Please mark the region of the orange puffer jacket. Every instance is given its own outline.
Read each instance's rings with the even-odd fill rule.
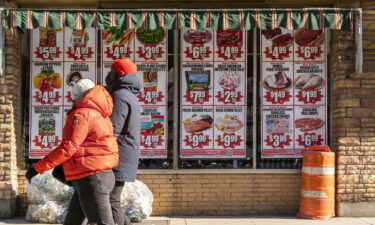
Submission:
[[[112,113],[113,107],[113,102],[111,97],[104,87],[97,85],[86,94],[83,98],[78,101],[68,113],[67,119],[63,129],[62,140],[61,144],[33,166],[38,173],[42,173],[53,168],[62,163],[66,180],[74,180],[98,173],[104,170],[112,169],[118,165],[118,147],[117,142],[113,134],[113,128],[109,117]]]

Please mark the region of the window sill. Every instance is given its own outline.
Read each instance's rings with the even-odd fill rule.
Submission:
[[[182,169],[178,170],[166,169],[165,170],[159,169],[151,169],[147,170],[143,169],[142,170],[138,170],[138,174],[142,175],[143,174],[156,174],[154,175],[161,174],[299,174],[301,173],[301,169]]]

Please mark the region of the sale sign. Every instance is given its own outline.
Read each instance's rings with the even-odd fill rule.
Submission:
[[[62,139],[62,125],[61,121],[63,117],[63,112],[61,107],[55,106],[34,106],[30,108],[30,112],[33,118],[30,122],[30,147],[29,156],[32,158],[38,158],[42,157],[47,154],[52,149],[58,146]]]
[[[301,158],[304,150],[313,145],[324,145],[327,141],[326,115],[327,107],[327,78],[326,73],[327,69],[325,33],[321,30],[307,30],[303,28],[294,31],[286,30],[282,28],[278,28],[271,30],[263,30],[261,36],[261,89],[262,125],[262,158]]]
[[[200,31],[183,29],[181,35],[181,117],[183,121],[183,125],[181,129],[181,145],[180,154],[181,158],[241,158],[246,157],[245,143],[246,139],[246,86],[247,82],[246,67],[246,37],[245,32],[236,30],[226,31],[214,31],[210,29]]]
[[[31,55],[32,61],[62,61],[63,57],[63,41],[64,37],[62,29],[55,29],[39,28],[31,30]]]
[[[96,31],[94,28],[90,28],[79,30],[75,30],[65,27],[65,31],[64,54],[64,61],[96,61]]]

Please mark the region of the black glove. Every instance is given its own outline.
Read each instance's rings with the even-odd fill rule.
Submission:
[[[29,182],[31,182],[31,179],[39,173],[33,168],[35,167],[31,167],[26,173],[26,177]]]

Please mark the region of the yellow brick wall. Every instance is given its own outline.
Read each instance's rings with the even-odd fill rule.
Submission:
[[[146,184],[151,190],[154,196],[153,211],[152,215],[157,216],[173,216],[192,215],[197,216],[220,215],[224,216],[233,215],[274,215],[278,214],[283,215],[294,215],[298,212],[299,196],[300,174],[195,174],[183,175],[179,174],[165,175],[144,175],[140,174],[137,178]],[[25,214],[27,209],[27,198],[25,190],[26,182],[24,172],[21,172],[19,176],[19,184],[18,208],[19,214]]]

